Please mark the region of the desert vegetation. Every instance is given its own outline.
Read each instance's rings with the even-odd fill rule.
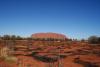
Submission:
[[[65,66],[72,67],[100,67],[100,37],[92,36],[89,37],[88,40],[83,39],[81,40],[71,39],[65,38],[67,39],[60,39],[54,38],[56,39],[50,38],[37,38],[29,37],[25,38],[20,36],[12,35],[3,35],[5,36],[0,36],[0,63],[1,67],[21,67],[19,66],[24,67],[67,67]],[[11,64],[7,63],[10,62]],[[88,57],[89,55],[89,59]],[[79,57],[76,57],[77,56]],[[91,62],[92,61],[94,62]]]

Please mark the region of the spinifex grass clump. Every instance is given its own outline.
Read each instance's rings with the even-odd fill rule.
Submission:
[[[81,60],[79,59],[81,58],[76,58],[75,57],[74,62],[82,65],[85,67],[100,67],[98,65],[93,63]]]
[[[59,59],[58,58],[57,56],[53,57],[44,56],[38,55],[34,55],[33,57],[38,60],[49,63],[50,62],[55,62]]]

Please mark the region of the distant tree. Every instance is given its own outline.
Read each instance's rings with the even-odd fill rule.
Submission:
[[[16,40],[16,35],[12,35],[11,38],[12,40]]]
[[[85,39],[81,39],[81,42],[85,42]]]
[[[19,36],[17,36],[16,39],[18,40],[22,40],[23,38]]]
[[[96,44],[100,42],[98,40],[100,39],[96,36],[91,36],[88,38],[88,42],[92,44]]]
[[[100,45],[100,37],[98,37],[98,41]]]
[[[28,37],[27,36],[26,40],[32,40],[34,38]]]
[[[0,39],[1,41],[2,37],[0,34]]]
[[[67,41],[72,41],[72,39],[66,39],[66,41],[69,40]]]
[[[4,35],[2,38],[5,40],[10,40],[10,35]]]

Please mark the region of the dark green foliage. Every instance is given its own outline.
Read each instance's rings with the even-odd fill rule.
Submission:
[[[21,36],[11,35],[5,35],[1,37],[0,38],[3,40],[21,40],[25,38],[19,37]]]
[[[9,40],[10,39],[10,35],[5,35],[1,38],[4,40]]]
[[[38,52],[32,52],[32,55],[31,56],[37,60],[49,63],[50,62],[56,62],[58,59],[58,57],[50,57],[38,55]]]
[[[33,57],[38,60],[49,63],[50,62],[55,62],[59,59],[56,57],[52,58],[50,57],[44,56],[34,55]]]
[[[85,62],[87,61],[80,60],[80,58],[75,58],[74,61],[76,63],[81,64],[85,67],[100,67],[98,65],[90,62]]]
[[[37,52],[32,52],[32,56],[36,55],[37,54],[39,53]]]
[[[98,37],[98,41],[100,45],[100,37]]]
[[[100,42],[100,37],[95,36],[91,36],[88,38],[88,42],[92,44],[99,44]]]

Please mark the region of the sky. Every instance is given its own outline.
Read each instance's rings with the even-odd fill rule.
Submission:
[[[24,37],[28,37],[32,35],[31,34],[35,33],[44,32],[50,32],[61,33],[65,35],[69,38],[82,39],[88,38],[88,37],[93,35],[100,36],[100,4],[100,0],[0,0],[0,35],[6,35],[4,34],[15,35],[19,35]]]

